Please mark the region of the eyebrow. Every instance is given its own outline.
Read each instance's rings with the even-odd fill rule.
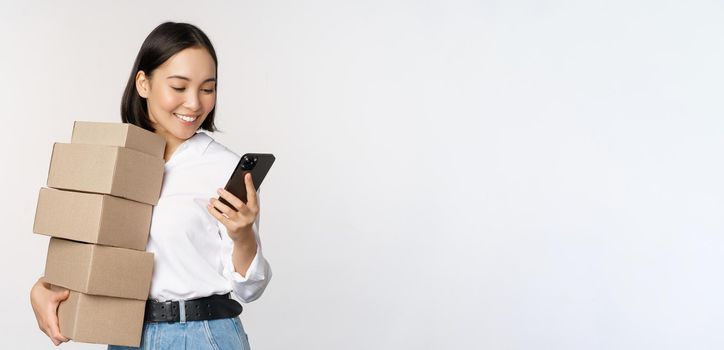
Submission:
[[[191,80],[187,77],[182,76],[178,75],[170,75],[172,76],[168,76],[167,79],[176,78],[188,81],[190,81]],[[216,80],[216,79],[212,77],[205,80],[202,82],[205,83],[211,81],[215,82]]]

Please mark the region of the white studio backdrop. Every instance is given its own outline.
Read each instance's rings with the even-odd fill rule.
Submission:
[[[45,185],[52,142],[69,142],[73,120],[119,121],[120,96],[141,42],[156,25],[168,20],[195,23],[211,37],[219,56],[218,132],[212,136],[238,153],[271,151],[278,158],[262,189],[260,234],[275,275],[262,298],[246,306],[242,318],[254,349],[714,349],[724,347],[724,285],[720,271],[724,261],[723,110],[724,6],[714,1],[268,1],[210,2],[174,1],[3,2],[0,6],[0,100],[6,128],[0,146],[4,233],[0,237],[4,305],[0,322],[0,347],[10,349],[53,349],[53,344],[37,329],[27,292],[43,271],[48,237],[31,234],[38,189]],[[99,345],[67,343],[64,349],[101,349]]]

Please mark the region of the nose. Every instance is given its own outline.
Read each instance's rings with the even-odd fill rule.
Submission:
[[[196,92],[190,91],[186,96],[185,102],[184,105],[185,108],[191,111],[198,111],[200,108],[200,99],[198,93]]]

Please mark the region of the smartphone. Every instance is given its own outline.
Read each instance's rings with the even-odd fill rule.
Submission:
[[[258,190],[261,184],[275,160],[274,154],[248,153],[242,156],[226,185],[225,189],[240,199],[243,203],[247,203],[247,193],[244,178],[247,173],[251,173],[255,190]],[[220,201],[236,211],[236,208],[223,198],[219,198]]]

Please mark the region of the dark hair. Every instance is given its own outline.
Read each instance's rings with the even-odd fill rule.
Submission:
[[[155,131],[148,116],[146,99],[140,96],[136,89],[136,76],[139,71],[143,71],[150,78],[153,71],[171,57],[184,49],[192,47],[201,47],[206,49],[212,57],[216,67],[215,76],[218,71],[218,65],[216,53],[211,42],[204,32],[195,26],[187,23],[165,22],[156,27],[147,37],[144,41],[135,60],[131,73],[123,94],[121,105],[121,118],[124,123],[130,123],[151,131]],[[199,128],[212,132],[217,130],[214,124],[215,106]]]

